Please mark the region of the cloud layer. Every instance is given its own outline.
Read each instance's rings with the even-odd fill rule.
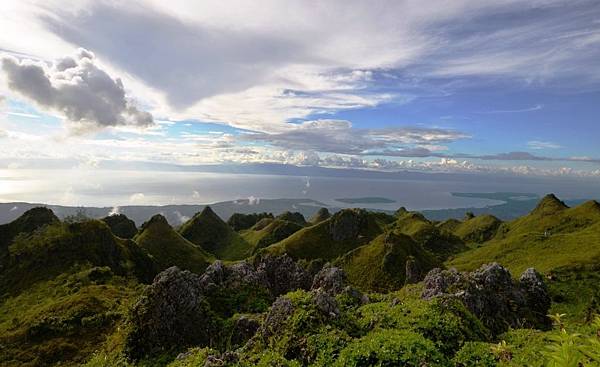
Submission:
[[[153,124],[153,118],[151,114],[140,110],[127,98],[123,84],[120,78],[113,79],[110,75],[95,64],[95,56],[90,52],[81,48],[74,57],[67,57],[56,60],[49,66],[43,63],[26,60],[19,60],[13,57],[5,57],[0,61],[10,89],[29,99],[41,107],[52,110],[62,115],[78,129],[85,129],[110,126],[129,125],[140,127],[146,127]]]

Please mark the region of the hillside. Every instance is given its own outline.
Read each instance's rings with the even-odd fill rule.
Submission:
[[[264,218],[249,229],[240,232],[243,239],[253,246],[254,250],[255,251],[269,246],[285,239],[303,228],[303,226],[290,221],[279,219]]]
[[[592,322],[600,311],[600,248],[600,204],[591,201],[570,209],[555,196],[546,196],[528,216],[500,224],[496,218],[483,215],[437,223],[401,208],[395,216],[358,209],[345,209],[317,223],[303,227],[294,222],[264,216],[238,217],[241,227],[257,220],[253,226],[237,233],[208,208],[191,219],[181,231],[227,251],[239,250],[218,236],[238,236],[247,255],[245,260],[221,261],[174,230],[163,216],[157,215],[145,223],[132,241],[114,235],[105,221],[92,220],[70,223],[59,222],[48,209],[34,210],[8,226],[12,237],[3,237],[8,245],[0,272],[0,366],[85,366],[89,367],[136,366],[399,366],[545,366],[562,351],[582,365],[594,366],[600,359],[589,352],[596,350],[600,321]],[[456,266],[469,272],[440,269],[441,259],[449,256],[446,267]],[[552,330],[549,314],[566,314],[556,318],[560,328]],[[114,222],[127,223],[122,217]]]
[[[15,237],[21,233],[31,233],[36,230],[45,226],[57,223],[59,220],[50,209],[41,207],[37,207],[29,210],[13,221],[6,224],[0,225],[0,259],[8,253],[8,247]]]
[[[437,227],[444,231],[452,233],[466,243],[483,243],[493,238],[496,234],[498,229],[502,223],[497,217],[487,214],[476,216],[468,216],[462,221],[451,219],[445,221],[438,224]]]
[[[254,247],[246,241],[225,222],[208,206],[195,215],[181,226],[178,231],[183,237],[192,243],[213,254],[219,259],[230,260],[240,260],[251,255]]]
[[[528,215],[502,225],[498,230],[498,234],[482,246],[471,250],[457,256],[447,264],[460,269],[473,269],[485,263],[492,261],[500,262],[512,270],[521,271],[532,265],[541,271],[547,271],[563,267],[576,266],[584,264],[597,264],[600,258],[600,204],[594,201],[589,201],[576,207],[569,208],[561,201],[553,195],[548,195],[542,199],[534,210]]]
[[[383,232],[384,228],[393,218],[383,215],[368,212],[361,209],[344,209],[326,220],[298,231],[282,241],[265,249],[268,253],[286,253],[296,259],[319,259],[332,260],[356,248],[369,242]]]
[[[422,214],[414,212],[410,212],[401,209],[396,214],[397,220],[390,226],[396,231],[407,235],[420,244],[427,250],[434,254],[440,259],[444,259],[451,255],[462,251],[466,248],[463,241],[451,232],[438,227],[433,223],[426,219]]]
[[[380,235],[370,242],[349,252],[336,261],[335,265],[345,270],[351,283],[362,289],[367,290],[383,292],[401,288],[406,282],[413,283],[420,281],[425,274],[434,267],[440,264],[437,260],[420,245],[404,234],[397,234],[393,232],[388,232]]]
[[[173,266],[177,266],[182,269],[198,273],[203,272],[210,263],[214,260],[213,256],[200,247],[190,242],[184,238],[171,227],[162,215],[156,215],[142,226],[141,231],[134,239],[137,244],[148,252],[156,261],[161,271]]]

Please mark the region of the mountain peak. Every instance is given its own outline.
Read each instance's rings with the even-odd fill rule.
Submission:
[[[207,205],[203,209],[200,213],[201,216],[209,216],[207,215],[214,216],[218,216],[212,209],[211,207]]]
[[[331,214],[327,208],[323,207],[322,207],[310,218],[310,222],[314,224],[316,224],[328,219],[331,215]]]
[[[532,213],[535,214],[549,215],[563,210],[569,208],[564,202],[559,199],[552,193],[543,197],[536,207]]]

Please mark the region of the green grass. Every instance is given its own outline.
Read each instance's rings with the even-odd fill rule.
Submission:
[[[42,229],[31,234],[22,234],[17,236],[9,248],[9,253],[0,282],[0,294],[7,292],[15,295],[38,281],[51,279],[61,274],[75,265],[108,266],[117,275],[135,274],[142,282],[150,282],[157,271],[156,265],[146,252],[131,240],[126,240],[115,237],[105,223],[95,220],[69,224],[58,223],[46,226]]]
[[[498,233],[494,238],[480,247],[470,250],[451,259],[447,264],[462,270],[473,270],[486,263],[493,262],[499,262],[517,275],[529,267],[535,267],[538,271],[547,272],[553,269],[597,263],[600,259],[600,206],[594,202],[588,202],[574,208],[566,208],[551,199],[544,199],[537,208],[530,214],[511,222],[506,223],[499,228]]]
[[[164,217],[157,215],[144,225],[141,233],[134,239],[136,243],[147,251],[156,261],[160,269],[163,270],[171,266],[177,266],[181,269],[188,270],[198,273],[202,273],[210,263],[214,260],[213,256],[200,247],[190,242],[184,238],[169,225]]]
[[[279,219],[271,219],[267,225],[258,229],[254,227],[240,232],[243,239],[253,246],[255,250],[266,247],[279,241],[283,240],[304,227],[296,223]]]
[[[465,246],[462,240],[450,232],[440,228],[436,227],[436,225],[425,218],[422,214],[413,212],[399,211],[397,215],[398,219],[393,223],[392,228],[396,231],[407,235],[411,237],[417,242],[440,259],[444,259],[453,254],[463,251]]]
[[[348,253],[335,262],[335,266],[339,266],[345,270],[351,283],[360,288],[366,290],[383,292],[401,288],[405,284],[406,262],[411,258],[415,261],[423,275],[440,263],[419,244],[406,235],[387,232],[377,237],[371,242]]]
[[[0,355],[0,365],[7,366],[47,365],[57,363],[67,366],[75,366],[90,358],[92,354],[118,326],[124,318],[129,307],[139,294],[141,289],[136,280],[114,276],[108,267],[100,268],[78,267],[67,270],[54,279],[37,283],[17,296],[4,298],[0,304],[0,344],[2,348]]]
[[[240,260],[252,255],[253,246],[246,241],[226,223],[213,212],[211,208],[207,206],[203,211],[197,214],[179,228],[179,233],[189,241],[214,255],[219,259],[228,260]]]
[[[357,218],[362,221],[359,227],[357,238],[350,238],[336,241],[333,237],[332,232],[332,228],[337,220],[343,215],[344,211],[340,211],[330,218],[315,225],[301,229],[282,241],[266,248],[265,251],[272,253],[286,253],[296,259],[319,259],[332,260],[356,248],[368,243],[378,235],[382,233],[389,219],[374,213],[370,213],[358,211]]]

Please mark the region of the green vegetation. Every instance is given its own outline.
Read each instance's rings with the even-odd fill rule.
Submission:
[[[184,238],[196,245],[213,254],[219,259],[232,260],[238,260],[243,259],[251,255],[253,250],[252,246],[247,242],[215,213],[208,205],[203,210],[181,226],[179,232]]]
[[[406,261],[414,261],[415,270],[420,274],[414,274],[415,277],[419,278],[440,263],[435,258],[419,244],[406,235],[389,232],[376,237],[371,243],[350,251],[334,263],[345,270],[351,283],[363,289],[378,291],[388,291],[401,288],[406,280]]]
[[[554,196],[550,195],[544,198],[530,214],[510,222],[505,223],[499,227],[497,235],[482,246],[472,249],[449,261],[448,265],[453,266],[461,270],[472,270],[483,264],[495,261],[501,263],[514,273],[520,273],[530,267],[534,267],[539,271],[548,272],[554,269],[599,263],[600,257],[600,204],[594,201],[590,201],[573,208],[568,208]]]
[[[149,253],[155,259],[161,271],[174,265],[182,269],[198,273],[202,273],[210,263],[214,260],[213,256],[200,247],[190,242],[184,238],[169,225],[164,217],[160,215],[156,215],[143,225],[140,234],[135,237],[135,242]]]
[[[283,240],[303,228],[304,227],[294,222],[280,219],[272,219],[264,218],[253,227],[240,233],[243,239],[253,246],[255,250],[267,247],[275,243]]]
[[[238,231],[249,229],[261,220],[265,218],[274,218],[273,213],[266,213],[255,213],[249,214],[235,213],[228,219],[227,223],[233,230]]]
[[[151,218],[131,241],[132,228],[125,218],[61,222],[47,209],[32,209],[13,222],[0,227],[0,365],[5,366],[229,366],[499,366],[572,367],[600,366],[600,204],[592,201],[570,208],[553,195],[546,196],[528,215],[505,223],[490,215],[474,215],[437,223],[401,208],[394,216],[357,209],[345,209],[331,216],[323,210],[308,225],[293,212],[277,218],[265,214],[232,216],[230,227],[208,208],[175,231],[161,215]],[[489,262],[499,262],[516,276],[531,266],[544,273],[552,302],[550,310],[555,327],[541,330],[523,328],[524,322],[513,324],[514,329],[495,329],[475,310],[452,294],[427,300],[420,297],[429,285],[419,282],[431,268],[441,266],[471,270]],[[151,308],[149,320],[173,321],[203,336],[195,342],[176,333],[163,336],[180,348],[151,345],[151,355],[141,354],[135,361],[127,349],[130,336],[139,328],[133,311],[148,307],[148,285],[159,271],[174,265],[200,274],[217,258],[237,269],[236,273],[215,263],[210,277],[170,269],[181,276],[160,290],[161,307]],[[253,272],[262,255],[287,253],[310,271],[308,286],[285,294],[270,292],[267,284],[288,279],[280,272]],[[321,288],[308,291],[313,275],[327,261],[344,270],[350,285],[333,294]],[[187,326],[190,317],[202,320],[203,329]],[[181,296],[198,289],[198,294],[190,298]],[[214,282],[201,289],[198,283]],[[177,313],[170,306],[178,301]],[[248,262],[232,262],[249,257]],[[153,324],[143,330],[155,330]]]
[[[414,212],[409,212],[401,208],[396,214],[397,220],[393,223],[392,228],[396,231],[407,235],[411,237],[420,244],[427,250],[436,255],[440,259],[444,259],[451,255],[455,254],[464,250],[465,246],[462,240],[452,233],[436,226],[436,225],[425,218],[422,214]]]
[[[134,221],[133,221],[122,214],[115,214],[103,218],[102,221],[106,223],[109,227],[113,233],[115,235],[122,238],[131,239],[137,234],[137,229]]]
[[[391,220],[388,216],[372,213],[359,209],[345,209],[335,214],[330,218],[317,224],[298,231],[282,241],[265,249],[269,253],[286,253],[297,259],[320,259],[332,260],[356,248],[369,242],[383,232],[384,228]]]

